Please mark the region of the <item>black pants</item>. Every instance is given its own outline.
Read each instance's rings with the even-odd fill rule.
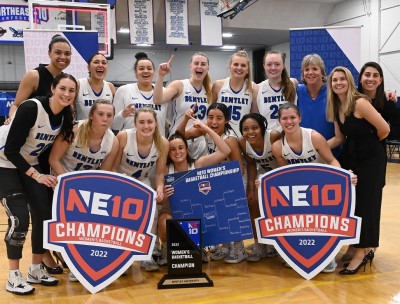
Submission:
[[[37,182],[25,174],[20,172],[16,169],[12,169],[0,168],[0,198],[6,197],[15,193],[21,193],[24,195],[18,195],[6,202],[13,216],[17,217],[20,225],[14,230],[17,232],[27,232],[29,227],[29,211],[31,215],[32,227],[31,239],[32,249],[32,253],[37,254],[42,254],[47,251],[43,248],[43,221],[51,218],[51,202],[48,195],[47,187]],[[10,245],[6,241],[7,255],[9,259],[21,259],[23,246]],[[34,166],[36,170],[40,171],[39,166]],[[7,225],[11,225],[10,219]]]

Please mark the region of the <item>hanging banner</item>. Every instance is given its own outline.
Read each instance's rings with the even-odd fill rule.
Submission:
[[[9,1],[0,0],[0,43],[23,43],[23,30],[29,27],[29,12],[28,5],[25,1],[21,0],[7,0]]]
[[[299,29],[290,29],[290,76],[301,80],[301,63],[305,55],[315,53],[321,56],[325,64],[327,76],[335,66],[346,66],[351,72],[355,80],[358,79],[358,72],[361,67],[361,26],[350,26],[348,27],[305,28]]]
[[[201,30],[201,45],[210,46],[222,46],[222,19],[216,16],[219,12],[219,0],[209,0],[205,1],[201,0],[200,3]],[[212,33],[212,35],[209,34]]]
[[[153,14],[153,0],[128,0],[129,18],[130,40],[130,44],[154,44]]]
[[[165,0],[166,22],[166,44],[183,45],[189,45],[188,30],[188,5],[187,0]]]

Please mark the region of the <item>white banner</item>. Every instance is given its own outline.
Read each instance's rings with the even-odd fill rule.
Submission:
[[[129,17],[130,39],[130,44],[154,44],[153,16],[153,0],[128,0]]]
[[[183,45],[189,45],[188,30],[188,5],[187,0],[165,0],[166,20],[166,44]]]
[[[29,11],[27,3],[21,0],[10,0],[6,1],[0,0],[0,43],[17,42],[23,43],[23,30],[29,27]]]
[[[219,12],[219,0],[201,0],[200,3],[201,30],[201,45],[212,46],[222,46],[222,23],[221,18],[217,17],[217,15]]]

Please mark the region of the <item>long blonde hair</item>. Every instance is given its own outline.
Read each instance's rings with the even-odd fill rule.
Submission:
[[[83,122],[79,128],[77,134],[78,132],[77,142],[78,146],[81,146],[85,148],[89,148],[90,142],[90,138],[92,130],[92,120],[91,118],[94,113],[97,109],[98,105],[101,104],[111,105],[113,108],[113,115],[115,115],[115,111],[114,107],[110,101],[109,100],[101,99],[97,99],[93,104],[90,109],[90,111],[87,119]]]
[[[156,111],[152,108],[148,106],[144,106],[136,110],[134,116],[134,123],[136,124],[137,119],[140,113],[151,113],[155,119],[156,125],[155,131],[153,135],[153,139],[157,150],[160,156],[161,157],[165,155],[166,151],[162,140],[162,136],[160,130],[157,120],[157,115]]]
[[[204,86],[206,93],[208,103],[211,104],[212,98],[212,85],[211,78],[208,72],[203,81],[202,85]],[[201,56],[206,58],[207,59],[207,63],[209,66],[209,59],[207,55],[205,53],[201,52],[197,52],[191,56],[191,64],[193,61],[193,57],[196,56]]]
[[[241,50],[237,52],[236,52],[231,56],[230,60],[230,64],[231,66],[234,57],[241,57],[246,59],[247,60],[248,68],[248,73],[245,77],[246,89],[246,91],[250,93],[250,98],[252,98],[252,74],[251,70],[250,61],[247,53],[245,50]]]
[[[328,78],[328,95],[326,113],[326,117],[329,122],[335,121],[337,116],[339,112],[340,105],[340,101],[338,96],[333,90],[332,86],[332,82],[333,74],[337,72],[343,72],[348,83],[348,88],[346,98],[346,102],[344,108],[342,108],[344,115],[348,117],[352,113],[353,113],[355,108],[356,100],[360,98],[364,98],[370,100],[367,96],[358,92],[355,86],[354,78],[349,70],[345,67],[341,66],[338,66],[333,69]]]

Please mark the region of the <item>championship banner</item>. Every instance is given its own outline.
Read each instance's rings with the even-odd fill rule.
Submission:
[[[154,44],[153,14],[153,0],[128,0],[129,16],[130,40],[130,44]]]
[[[222,18],[217,17],[219,10],[219,0],[211,0],[205,1],[201,0],[200,3],[201,32],[201,45],[212,46],[223,46],[222,39]]]
[[[188,30],[188,5],[187,0],[165,0],[166,24],[166,44],[181,45],[189,45]]]
[[[27,28],[29,28],[29,10],[28,5],[26,1],[20,0],[0,0],[0,43],[23,43],[23,31]]]
[[[253,238],[253,234],[246,196],[238,160],[221,164],[168,175],[165,176],[166,184],[174,186],[174,193],[169,199],[173,219],[183,219],[200,218],[202,221],[202,236],[203,246],[208,246]]]
[[[40,64],[48,64],[50,60],[48,54],[48,46],[53,36],[59,34],[66,38],[69,42],[71,46],[72,58],[70,65],[63,71],[72,75],[77,79],[87,77],[88,73],[87,68],[87,60],[94,54],[98,52],[98,34],[94,31],[69,31],[47,30],[32,30],[28,29],[24,31],[24,50],[26,71],[36,68]]]
[[[273,245],[283,259],[297,272],[306,279],[309,280],[322,271],[335,257],[343,245],[355,244],[359,241],[361,218],[354,216],[355,202],[355,187],[351,183],[351,174],[346,170],[322,164],[298,164],[287,166],[270,171],[261,176],[260,182],[259,195],[260,218],[256,219],[258,242]]]
[[[69,268],[79,280],[91,293],[95,293],[109,285],[128,269],[134,261],[150,259],[154,248],[155,236],[150,232],[154,219],[154,214],[156,206],[155,199],[156,193],[148,186],[126,175],[98,170],[90,170],[67,173],[59,176],[53,199],[52,219],[44,222],[44,247],[61,253]]]
[[[333,68],[337,66],[346,66],[351,72],[355,80],[358,79],[358,72],[361,68],[361,26],[349,26],[347,27],[306,28],[300,29],[290,29],[290,75],[300,81],[301,79],[301,63],[305,55],[316,53],[320,55],[324,62],[326,69],[326,74],[329,75]]]

